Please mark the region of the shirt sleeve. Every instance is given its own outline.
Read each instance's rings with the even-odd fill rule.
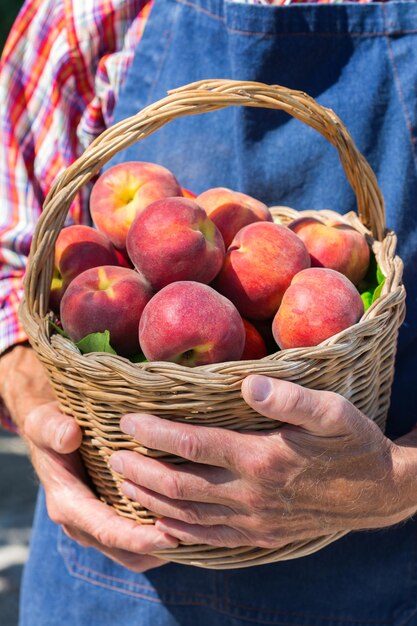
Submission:
[[[23,279],[34,228],[42,209],[43,201],[56,176],[77,158],[83,150],[78,134],[79,122],[87,110],[96,119],[94,135],[104,129],[106,122],[95,92],[97,70],[106,66],[102,60],[123,48],[126,34],[146,1],[106,0],[27,0],[11,31],[0,62],[0,355],[11,346],[26,340],[27,336],[18,318],[17,310],[23,294]],[[89,223],[88,202],[89,189],[84,189],[72,205],[67,223]],[[107,102],[113,103],[107,88]],[[0,420],[3,413],[0,400]],[[103,68],[99,78],[103,82]]]

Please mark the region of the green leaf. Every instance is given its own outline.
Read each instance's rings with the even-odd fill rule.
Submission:
[[[371,305],[373,301],[373,293],[370,291],[366,291],[361,294],[361,296],[364,306],[364,311],[368,311],[367,310]]]
[[[107,329],[103,332],[98,332],[92,333],[86,336],[79,341],[75,343],[78,348],[83,354],[91,352],[106,352],[112,354],[117,354],[110,344],[110,333]]]
[[[384,278],[384,281],[378,285],[375,289],[373,293],[372,303],[374,302],[380,297],[385,280]]]
[[[148,361],[144,355],[143,353],[141,353],[128,357],[131,362],[134,363],[148,362]]]

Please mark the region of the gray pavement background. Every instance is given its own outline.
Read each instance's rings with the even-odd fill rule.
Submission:
[[[18,621],[18,600],[20,583],[23,565],[27,557],[30,533],[37,489],[37,482],[24,445],[19,437],[0,430],[0,622],[1,626],[16,626]]]

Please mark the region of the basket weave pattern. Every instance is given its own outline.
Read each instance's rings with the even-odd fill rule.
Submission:
[[[250,372],[293,381],[313,389],[325,389],[340,393],[383,428],[389,405],[398,330],[404,316],[405,293],[402,284],[402,261],[395,256],[396,238],[394,233],[386,232],[383,200],[372,170],[356,148],[347,130],[333,112],[320,106],[306,94],[277,86],[225,80],[214,80],[191,84],[171,92],[167,97],[109,129],[98,138],[77,161],[58,178],[48,196],[34,236],[25,284],[25,295],[20,314],[33,347],[46,368],[63,411],[73,416],[82,427],[84,435],[81,452],[85,464],[100,497],[124,516],[146,523],[153,523],[155,517],[150,512],[119,492],[121,478],[108,467],[109,456],[118,449],[128,449],[171,462],[182,462],[179,458],[144,448],[120,431],[119,422],[122,415],[131,412],[148,412],[174,420],[241,430],[260,430],[280,427],[276,422],[258,415],[243,401],[240,391],[242,381]],[[50,332],[48,301],[54,261],[54,245],[75,195],[116,153],[153,132],[176,117],[211,111],[233,105],[282,109],[320,132],[337,150],[348,179],[356,195],[359,217],[351,212],[342,218],[368,237],[380,266],[386,278],[381,296],[368,310],[359,323],[315,347],[281,351],[257,361],[240,361],[189,368],[166,362],[132,363],[121,357],[99,353],[81,355],[71,341]],[[215,569],[243,567],[303,556],[319,549],[345,534],[340,532],[276,549],[252,548],[216,548],[209,546],[181,546],[157,554],[171,561]],[[285,207],[276,207],[271,211],[285,223],[303,215],[313,215],[340,219],[340,215],[329,211],[298,212]]]

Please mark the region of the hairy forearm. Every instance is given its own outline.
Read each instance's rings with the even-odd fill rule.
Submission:
[[[397,464],[399,475],[399,488],[401,491],[401,500],[406,508],[409,510],[409,516],[413,515],[417,510],[417,427],[411,431],[411,432],[395,441],[397,448]]]
[[[32,409],[36,407],[54,400],[54,395],[45,371],[32,348],[27,344],[18,344],[5,353],[0,358],[0,395],[19,430],[23,432],[25,418]]]

